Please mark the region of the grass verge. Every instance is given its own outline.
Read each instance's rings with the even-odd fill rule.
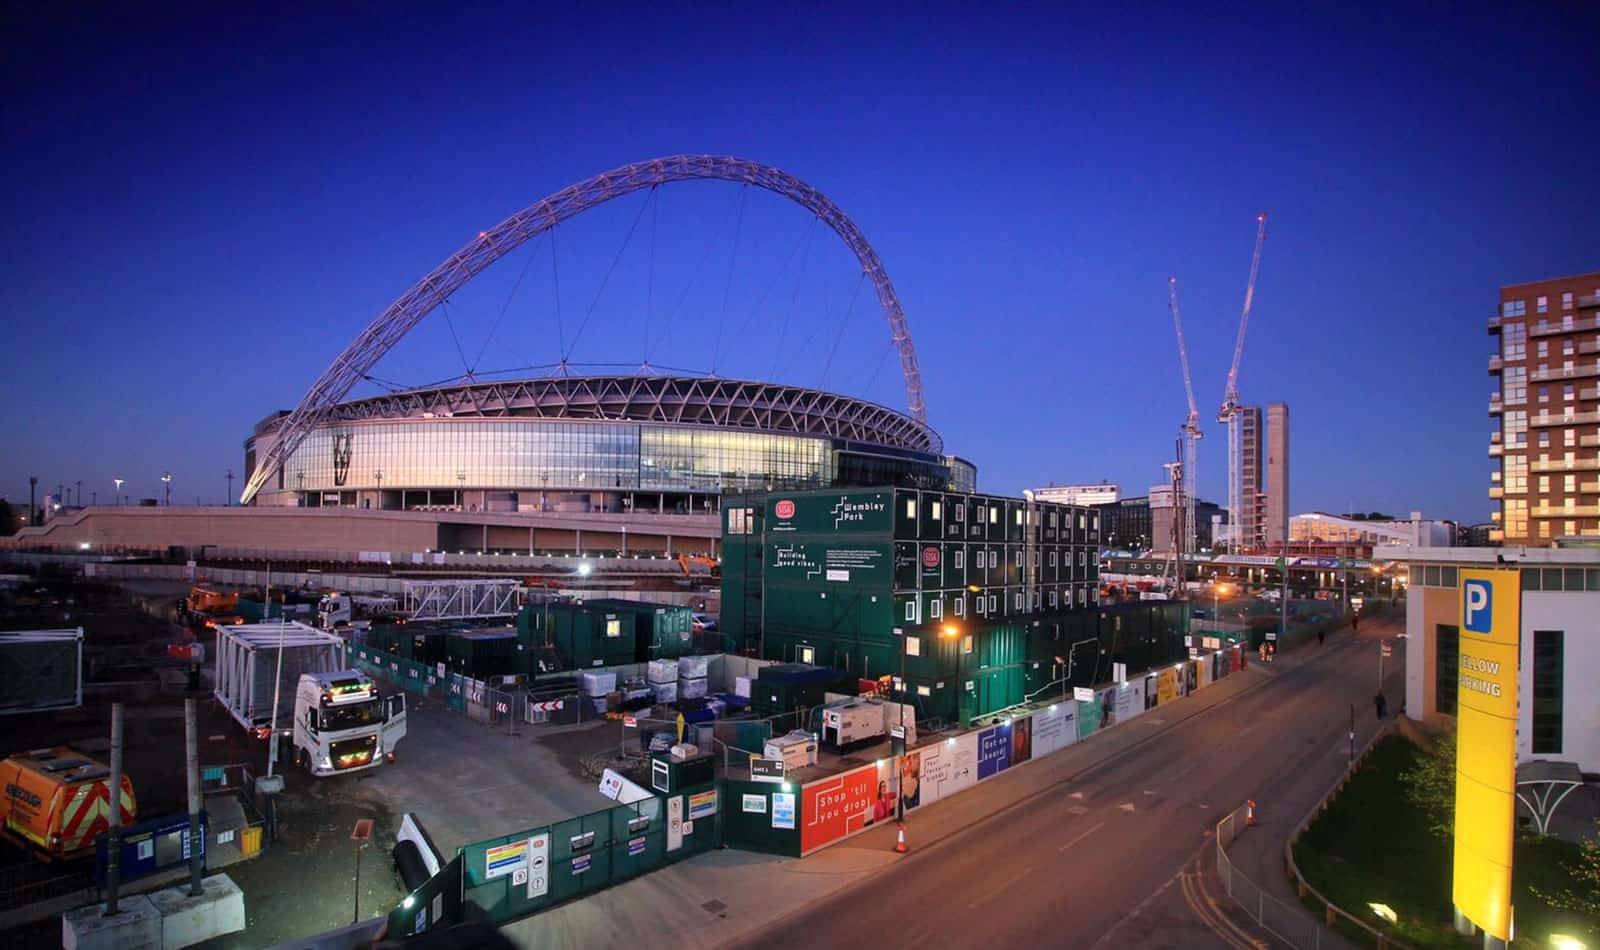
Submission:
[[[1394,910],[1400,920],[1391,930],[1398,939],[1419,948],[1459,948],[1480,946],[1480,941],[1460,938],[1451,927],[1452,843],[1431,833],[1425,814],[1406,800],[1400,774],[1413,765],[1422,752],[1401,736],[1390,736],[1375,746],[1363,767],[1333,800],[1328,810],[1311,824],[1295,846],[1295,860],[1308,881],[1336,905],[1378,927],[1380,923],[1368,903],[1381,902]],[[1536,893],[1560,890],[1568,879],[1567,866],[1577,860],[1577,846],[1557,839],[1519,836],[1515,850],[1513,897],[1517,934],[1516,946],[1547,947],[1551,932],[1576,936],[1592,947],[1600,945],[1600,921],[1553,909]]]

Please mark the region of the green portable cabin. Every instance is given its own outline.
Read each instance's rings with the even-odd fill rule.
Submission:
[[[446,635],[446,663],[451,672],[475,679],[498,675],[512,675],[521,672],[521,646],[514,632],[503,630],[488,631],[460,631]]]
[[[636,663],[638,644],[638,619],[634,612],[587,604],[552,603],[526,606],[518,615],[516,639],[527,649],[538,653],[546,644],[553,645],[566,669],[581,669]]]
[[[694,646],[692,612],[689,608],[656,603],[608,599],[586,601],[588,606],[631,613],[635,617],[637,638],[634,662],[644,662],[651,659],[667,659],[692,654]]]

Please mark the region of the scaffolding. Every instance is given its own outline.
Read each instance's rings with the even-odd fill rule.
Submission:
[[[410,621],[451,620],[515,616],[523,603],[524,590],[520,579],[476,579],[472,580],[432,580],[404,582],[404,607]]]

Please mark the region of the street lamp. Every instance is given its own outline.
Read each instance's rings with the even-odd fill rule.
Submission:
[[[378,498],[378,507],[381,511],[383,507],[382,500],[382,485],[383,471],[380,469],[374,472]]]
[[[944,638],[954,640],[957,654],[957,693],[958,705],[957,710],[958,718],[961,714],[962,704],[965,691],[965,684],[962,674],[962,653],[963,641],[958,628],[953,624],[945,624],[940,632]],[[965,726],[966,722],[961,723]]]
[[[228,485],[227,492],[225,496],[225,506],[232,506],[232,483],[235,477],[230,467],[226,473],[226,480]]]
[[[113,480],[117,496],[117,504],[122,505],[122,494],[121,490],[125,481],[126,480],[120,477],[114,477]]]
[[[165,484],[165,504],[170,507],[171,501],[171,484],[173,480],[173,476],[169,471],[162,474],[161,479]]]

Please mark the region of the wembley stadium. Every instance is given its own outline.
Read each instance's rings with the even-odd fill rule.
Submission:
[[[418,389],[338,403],[324,412],[255,497],[256,505],[514,513],[696,513],[715,510],[721,492],[842,485],[893,485],[974,490],[977,471],[965,460],[945,456],[937,433],[906,414],[842,395],[783,385],[748,381],[639,375],[541,378]],[[245,444],[247,478],[277,439],[289,413],[283,411],[259,423]]]

